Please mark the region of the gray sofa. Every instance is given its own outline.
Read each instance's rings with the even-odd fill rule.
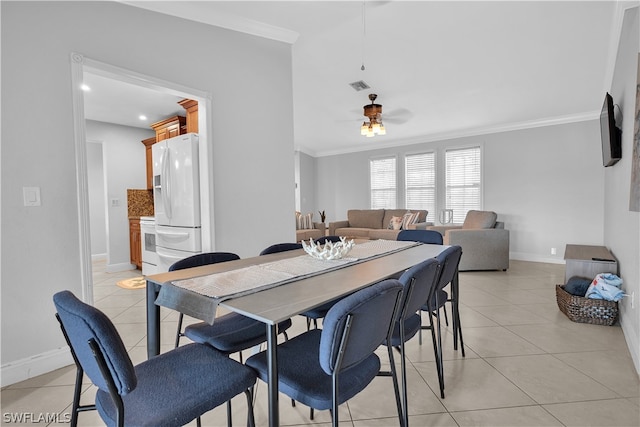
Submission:
[[[461,245],[463,253],[459,267],[459,271],[482,270],[502,270],[506,271],[509,267],[509,230],[504,229],[504,223],[497,221],[497,213],[489,211],[479,211],[471,210],[467,214],[463,225],[441,226],[428,226],[427,229],[438,231],[443,235],[444,245]]]
[[[429,225],[426,221],[427,214],[427,210],[390,209],[360,210],[353,210],[347,212],[347,220],[332,222],[329,223],[329,235],[366,239],[377,239],[396,240],[398,234],[400,230],[389,229],[388,227],[392,217],[401,217],[408,212],[418,213],[417,222],[407,227],[410,229],[423,228]]]
[[[296,229],[296,240],[298,243],[304,240],[308,241],[309,239],[313,238],[314,240],[325,236],[326,231],[326,227],[325,223],[321,223],[313,222],[313,229]]]

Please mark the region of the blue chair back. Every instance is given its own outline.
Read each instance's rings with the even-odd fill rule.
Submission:
[[[241,259],[237,254],[228,252],[210,252],[208,253],[203,253],[194,255],[183,259],[176,262],[169,267],[169,271],[173,271],[200,266]]]
[[[437,289],[442,289],[454,279],[462,254],[462,248],[457,244],[446,249],[437,256],[436,259],[440,264],[440,276],[438,282]]]
[[[320,366],[329,375],[346,370],[370,356],[390,335],[394,318],[399,302],[402,286],[398,280],[388,279],[365,288],[342,299],[331,308],[324,319],[320,343]]]
[[[401,303],[401,310],[398,316],[399,321],[404,321],[410,316],[415,315],[427,301],[433,292],[438,281],[438,277],[440,269],[440,265],[437,259],[430,258],[412,267],[404,272],[399,279],[400,282],[404,287]]]
[[[61,291],[52,297],[65,335],[74,355],[84,371],[95,385],[102,390],[108,393],[110,392],[107,380],[103,375],[88,342],[93,339],[98,345],[104,357],[105,361],[118,394],[125,395],[134,390],[137,385],[137,379],[133,365],[119,334],[113,324],[106,315],[97,309],[81,301],[71,291]]]
[[[443,236],[438,231],[432,230],[401,230],[397,237],[397,241],[411,241],[420,242],[428,244],[434,244],[443,245]]]
[[[260,256],[269,254],[282,252],[299,249],[302,249],[302,243],[280,243],[269,246],[262,251],[260,252]]]
[[[341,241],[339,240],[341,240],[339,236],[327,236],[325,237],[321,237],[317,239],[314,239],[314,243],[315,242],[319,244],[324,244],[329,241],[329,242],[336,243]]]

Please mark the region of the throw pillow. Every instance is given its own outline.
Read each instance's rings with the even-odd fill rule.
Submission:
[[[401,229],[403,220],[403,217],[393,216],[392,217],[388,225],[388,229],[399,230]]]
[[[303,214],[299,213],[301,212],[296,212],[296,230],[314,229],[313,228],[313,213]]]
[[[409,210],[403,217],[401,227],[402,230],[406,230],[409,229],[409,225],[413,224],[417,221],[419,214],[418,212],[412,213]]]

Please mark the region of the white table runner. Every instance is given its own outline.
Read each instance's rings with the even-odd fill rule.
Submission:
[[[420,244],[415,242],[384,240],[373,240],[355,245],[345,258],[337,260],[319,260],[307,254],[291,258],[245,267],[240,269],[165,283],[159,293],[156,304],[171,308],[213,324],[217,305],[225,300],[260,291],[333,270],[405,249]]]
[[[355,245],[345,258],[334,260],[320,260],[305,254],[297,257],[247,267],[236,270],[176,281],[172,282],[172,285],[195,292],[202,295],[221,300],[244,294],[248,291],[253,292],[296,279],[340,268],[359,261],[388,253],[415,245],[415,242],[394,241],[386,240],[376,240]]]

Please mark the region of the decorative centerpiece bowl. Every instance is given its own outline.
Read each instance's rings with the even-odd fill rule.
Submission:
[[[303,240],[301,241],[304,251],[315,258],[323,260],[331,260],[343,258],[354,246],[354,240],[346,241],[345,237],[341,237],[339,242],[335,242],[328,241],[323,245],[316,242],[311,238],[308,243]]]

